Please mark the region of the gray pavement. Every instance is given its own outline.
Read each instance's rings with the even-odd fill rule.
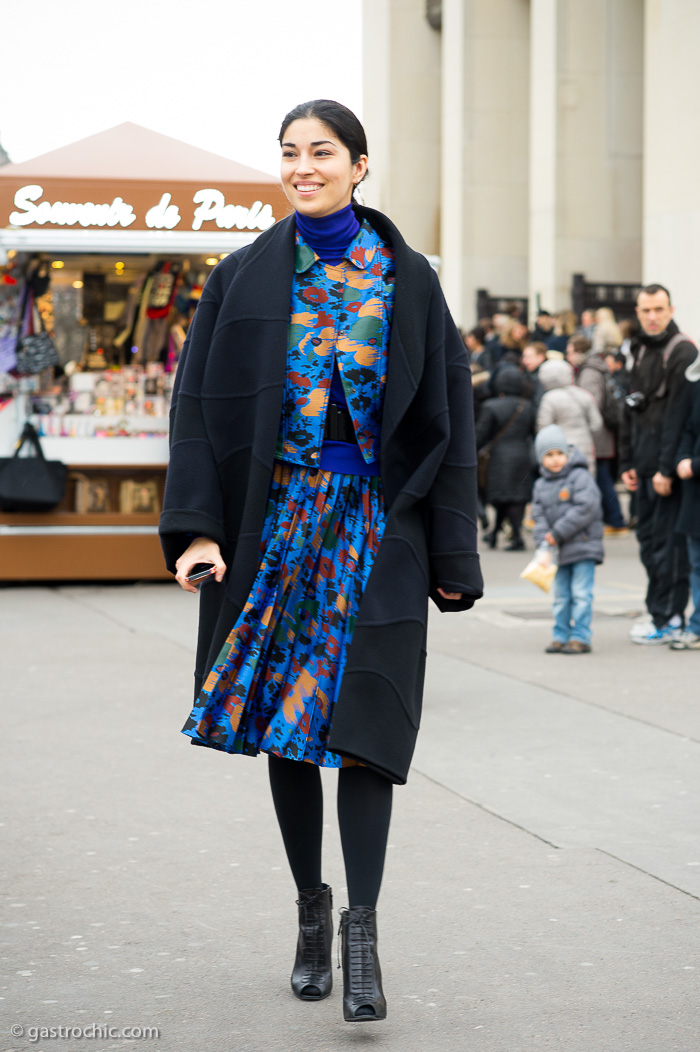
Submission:
[[[543,655],[550,631],[549,598],[517,577],[525,559],[509,552],[484,553],[487,597],[469,614],[433,616],[424,719],[409,785],[397,790],[385,881],[379,908],[381,951],[390,1016],[386,1022],[358,1028],[342,1022],[339,980],[330,1000],[306,1005],[293,999],[288,982],[295,942],[295,898],[269,799],[265,762],[196,750],[177,732],[189,710],[197,600],[169,584],[1,588],[3,914],[0,1049],[157,1048],[174,1052],[335,1052],[345,1049],[454,1052],[697,1052],[699,1023],[700,819],[700,654],[632,646],[628,628],[643,609],[643,579],[633,537],[608,543],[608,559],[598,577],[593,655],[577,657]],[[33,1038],[31,1027],[91,1027],[158,1027],[159,1040]],[[324,772],[328,794],[327,878],[344,904],[344,880],[332,800],[334,775]]]

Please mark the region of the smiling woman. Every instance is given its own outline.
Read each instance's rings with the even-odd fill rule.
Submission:
[[[205,287],[174,387],[171,456],[160,532],[168,564],[185,590],[192,565],[209,562],[216,572],[202,592],[195,704],[183,730],[196,744],[235,754],[267,753],[274,804],[299,897],[299,935],[291,988],[301,1000],[319,1000],[331,994],[332,898],[320,868],[324,809],[319,767],[338,768],[338,812],[350,907],[342,912],[343,1011],[346,1021],[381,1020],[387,1015],[377,951],[376,905],[382,878],[392,803],[392,783],[405,783],[420,721],[429,595],[441,610],[466,611],[483,592],[476,548],[476,463],[469,370],[464,345],[447,310],[436,276],[423,256],[411,250],[387,216],[353,203],[353,191],[367,173],[367,146],[363,127],[352,112],[335,101],[317,100],[290,111],[279,135],[282,185],[296,212],[217,265]]]
[[[366,176],[368,163],[366,138],[361,124],[350,111],[326,100],[299,105],[287,115],[279,136],[282,149],[281,178],[286,195],[300,215],[319,218],[331,215],[349,205],[355,189]]]

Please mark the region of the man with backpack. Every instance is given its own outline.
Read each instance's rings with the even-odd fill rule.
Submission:
[[[593,434],[596,459],[596,480],[601,493],[606,534],[621,536],[628,533],[615,487],[615,460],[617,436],[620,421],[621,403],[609,368],[606,362],[604,349],[599,353],[592,351],[590,341],[583,337],[574,337],[567,348],[567,358],[577,371],[576,384],[591,395],[603,419],[604,426]]]
[[[681,502],[680,482],[676,476],[676,459],[683,427],[689,410],[690,384],[684,373],[697,356],[695,345],[682,334],[673,319],[674,310],[668,289],[658,284],[649,284],[639,291],[636,310],[642,332],[634,349],[629,391],[620,423],[619,448],[622,481],[629,491],[637,493],[637,534],[641,558],[648,576],[646,603],[652,623],[634,627],[629,634],[633,642],[644,646],[670,643],[681,636],[689,593],[689,564],[685,536],[675,533]]]

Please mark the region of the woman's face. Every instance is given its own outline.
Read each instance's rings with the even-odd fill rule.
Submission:
[[[356,164],[352,164],[349,150],[326,125],[314,118],[294,120],[285,130],[282,145],[281,176],[283,188],[291,205],[303,215],[317,218],[332,214],[350,203],[355,185],[360,181],[367,168],[367,158],[364,154]]]

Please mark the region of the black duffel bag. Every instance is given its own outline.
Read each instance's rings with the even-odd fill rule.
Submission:
[[[0,458],[0,507],[4,511],[40,512],[52,509],[61,501],[65,490],[67,467],[62,461],[46,461],[35,428],[27,421],[12,458]],[[25,443],[29,443],[34,448],[34,456],[19,456],[20,452]]]

